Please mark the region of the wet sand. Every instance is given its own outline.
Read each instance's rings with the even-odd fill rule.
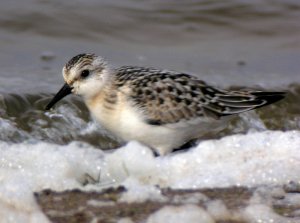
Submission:
[[[43,211],[52,222],[61,223],[68,222],[72,223],[79,222],[92,222],[93,220],[101,223],[108,222],[117,222],[121,219],[128,218],[135,222],[145,222],[149,216],[160,209],[165,206],[178,206],[191,204],[196,205],[207,210],[210,202],[221,202],[226,207],[226,211],[216,211],[215,218],[216,223],[245,223],[250,222],[242,212],[250,202],[251,197],[253,196],[257,188],[236,187],[226,188],[187,190],[177,190],[165,188],[160,191],[166,197],[166,201],[161,202],[157,201],[149,201],[129,203],[117,201],[126,190],[123,186],[117,188],[111,188],[107,189],[102,192],[85,192],[78,190],[59,192],[48,190],[36,193],[35,196]],[[291,221],[296,217],[298,217],[297,210],[299,210],[300,206],[291,205],[285,204],[279,201],[283,200],[285,195],[280,195],[273,193],[271,200],[271,206],[274,212],[279,215],[285,217]],[[200,193],[207,198],[194,202],[188,201],[187,198],[198,197]],[[285,188],[286,193],[300,194],[300,188],[294,189]],[[266,198],[268,196],[266,192],[265,194]]]

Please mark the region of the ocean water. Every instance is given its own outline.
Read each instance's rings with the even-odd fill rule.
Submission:
[[[25,2],[13,1],[1,1],[0,6],[0,189],[0,222],[48,222],[34,199],[33,192],[48,188],[59,191],[76,188],[84,190],[101,190],[108,186],[124,185],[130,190],[122,199],[128,202],[152,198],[163,199],[154,186],[177,188],[207,188],[239,186],[264,187],[282,186],[291,182],[300,183],[300,62],[300,26],[300,2],[295,0],[249,1],[245,0],[215,1],[136,1],[132,0],[118,1],[56,1],[30,0]],[[104,57],[114,65],[141,65],[189,72],[214,85],[226,88],[245,87],[284,91],[288,93],[286,99],[262,109],[235,117],[221,133],[209,135],[194,148],[181,153],[174,153],[164,157],[155,158],[150,149],[134,141],[124,145],[117,142],[91,118],[87,109],[78,97],[72,95],[61,101],[52,111],[45,111],[44,107],[63,84],[61,68],[74,54],[91,51]],[[213,222],[212,213],[193,206],[185,206],[178,209],[167,207],[153,214],[146,222],[166,222],[166,216],[174,215],[178,222],[199,222],[199,216],[207,216],[203,222]],[[293,222],[293,220],[276,215],[268,204],[254,197],[243,213],[250,222]],[[288,202],[299,204],[296,193]],[[221,205],[216,205],[215,210],[223,210]]]

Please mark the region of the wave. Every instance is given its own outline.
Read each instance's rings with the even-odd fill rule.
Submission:
[[[51,142],[59,144],[67,144],[74,140],[88,143],[102,149],[114,148],[120,144],[105,132],[91,117],[88,110],[80,99],[75,96],[69,97],[58,104],[55,109],[45,112],[44,107],[54,95],[48,94],[0,94],[0,140],[14,143],[26,140]],[[232,119],[226,128],[222,131],[216,134],[209,133],[205,138],[214,139],[234,134],[245,133],[252,131],[275,130],[289,130],[300,129],[300,106],[298,102],[300,95],[300,85],[289,85],[287,98],[279,102],[253,112],[245,113]]]

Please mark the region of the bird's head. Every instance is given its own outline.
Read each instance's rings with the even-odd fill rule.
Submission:
[[[105,61],[100,57],[93,54],[79,54],[67,62],[62,71],[65,83],[63,86],[46,107],[46,110],[49,110],[56,103],[64,97],[72,93],[82,96],[87,99],[92,97],[102,90],[105,85],[109,83],[109,81],[112,77],[111,69]]]

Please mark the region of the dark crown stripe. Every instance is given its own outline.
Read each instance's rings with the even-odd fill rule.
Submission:
[[[81,61],[81,60],[86,58],[87,59],[93,60],[92,59],[94,58],[94,54],[79,54],[75,56],[70,60],[69,60],[65,66],[66,69],[69,70],[76,64]]]

